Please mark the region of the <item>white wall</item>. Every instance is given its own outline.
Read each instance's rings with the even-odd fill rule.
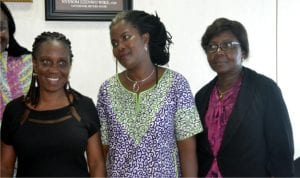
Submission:
[[[285,19],[289,19],[294,16],[296,22],[296,15],[291,17],[291,13],[297,12],[296,7],[300,2],[297,0],[279,0],[280,7],[279,42],[278,59],[280,67],[277,68],[276,53],[276,1],[271,0],[185,0],[134,0],[134,9],[144,10],[150,13],[157,12],[173,37],[174,44],[171,48],[171,59],[169,64],[170,68],[182,73],[189,81],[194,94],[199,89],[215,75],[211,70],[208,65],[200,44],[201,37],[207,27],[215,18],[224,17],[237,20],[243,23],[247,29],[250,43],[250,58],[244,65],[250,67],[261,73],[275,80],[278,76],[279,84],[287,101],[288,106],[293,125],[296,153],[295,157],[300,155],[300,143],[295,140],[300,140],[300,133],[295,131],[296,125],[300,126],[296,119],[300,114],[296,107],[296,102],[295,98],[297,89],[292,90],[288,82],[292,76],[289,70],[293,65],[294,58],[291,56],[287,59],[286,52],[292,55],[297,47],[297,41],[293,39],[290,26]],[[106,79],[115,73],[115,61],[112,55],[109,35],[108,22],[45,21],[44,1],[40,0],[34,0],[33,3],[7,3],[15,18],[17,26],[16,37],[20,43],[30,49],[33,42],[34,37],[44,31],[58,31],[63,33],[71,40],[74,56],[74,61],[71,74],[71,86],[82,93],[91,97],[96,101],[98,89],[101,83]],[[286,33],[289,33],[290,37],[286,39]],[[292,45],[293,42],[294,50],[290,50]],[[284,61],[289,60],[288,64]],[[292,32],[296,33],[296,29]]]
[[[299,9],[300,5],[300,0],[280,0],[278,4],[278,25],[279,23],[278,30],[278,83],[282,90],[290,115],[293,128],[295,149],[295,158],[300,156],[300,110],[298,105],[300,100],[300,96],[299,94],[300,90],[299,79],[299,56],[297,51],[300,50],[299,46],[299,42],[300,22],[298,18],[300,17],[300,13]]]

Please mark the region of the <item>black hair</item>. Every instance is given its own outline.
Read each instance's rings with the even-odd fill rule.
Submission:
[[[42,43],[52,41],[58,41],[65,45],[65,46],[68,50],[70,55],[70,62],[72,63],[73,54],[71,48],[71,44],[70,40],[66,38],[66,36],[58,32],[43,32],[38,36],[36,37],[32,47],[32,52],[33,60],[37,58],[37,55],[41,46]]]
[[[64,35],[60,33],[56,32],[43,32],[38,36],[36,37],[32,47],[32,52],[33,60],[37,60],[37,58],[41,45],[45,42],[54,41],[58,41],[64,44],[65,48],[68,49],[70,57],[70,62],[72,65],[72,60],[73,56],[71,48],[71,43],[69,39]],[[37,75],[33,73],[31,82],[29,90],[25,98],[26,103],[30,103],[34,106],[37,106],[39,99],[39,85],[35,86],[37,82],[38,84]],[[68,81],[65,85],[65,92],[69,101],[70,101],[69,94],[71,93],[74,97],[75,95],[74,91],[70,86]]]
[[[247,32],[245,28],[240,22],[231,20],[224,18],[217,18],[212,24],[208,26],[202,38],[201,45],[205,52],[208,45],[212,38],[221,33],[226,31],[230,31],[237,39],[239,42],[240,43],[243,54],[244,59],[247,59],[249,55],[249,44],[247,34]]]
[[[1,11],[3,11],[6,16],[7,16],[9,32],[9,45],[7,51],[8,51],[8,55],[11,56],[17,57],[26,54],[30,54],[30,51],[29,51],[25,48],[20,45],[19,45],[14,36],[16,29],[15,23],[13,17],[8,8],[5,4],[4,2],[0,1],[1,7]]]
[[[154,15],[146,13],[147,12],[136,10],[133,10],[129,11],[124,11],[117,14],[112,21],[110,25],[110,29],[111,29],[113,25],[114,25],[122,20],[123,20],[129,23],[134,26],[138,30],[141,35],[147,33],[149,33],[149,47],[150,57],[153,64],[158,65],[164,65],[168,63],[169,61],[170,54],[169,53],[169,46],[173,43],[171,34],[167,31],[164,25],[160,20],[160,19],[157,14]]]

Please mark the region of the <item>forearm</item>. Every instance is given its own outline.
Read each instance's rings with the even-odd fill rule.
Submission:
[[[12,177],[13,175],[13,173],[14,169],[11,169],[3,168],[1,163],[1,176],[0,177]]]
[[[14,172],[14,168],[16,159],[16,155],[13,146],[5,144],[6,143],[1,142],[1,161],[1,173],[0,177],[12,177]]]
[[[92,165],[89,165],[90,172],[90,176],[93,177],[106,177],[106,172],[105,165],[103,161],[99,162],[98,162]]]
[[[182,177],[197,177],[198,169],[198,165],[196,151],[196,146],[195,139],[196,138],[192,137],[178,142],[178,144],[179,153],[181,168],[182,173]]]
[[[197,162],[196,155],[194,156],[189,155],[185,154],[186,155],[180,156],[181,169],[182,173],[182,177],[197,177],[198,166]]]
[[[103,154],[103,150],[101,146],[101,141],[99,133],[95,133],[88,141],[87,152],[87,157],[89,168],[91,178],[92,177],[105,177],[106,175],[105,160]]]

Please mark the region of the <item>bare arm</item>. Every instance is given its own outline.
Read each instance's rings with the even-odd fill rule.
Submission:
[[[181,164],[182,177],[197,177],[198,169],[198,165],[196,151],[196,140],[194,136],[181,141],[178,141],[177,143],[179,151],[180,162]]]
[[[103,153],[105,161],[107,160],[107,156],[109,148],[108,145],[102,145],[103,151]]]
[[[98,132],[96,133],[88,139],[87,152],[87,157],[89,169],[91,177],[105,177],[106,175],[106,171],[105,164],[102,147],[101,144],[101,139]]]
[[[16,155],[14,149],[12,145],[8,145],[2,142],[1,143],[1,173],[0,177],[12,177],[14,172],[14,168],[16,159]]]

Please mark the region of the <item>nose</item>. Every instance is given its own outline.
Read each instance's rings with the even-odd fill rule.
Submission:
[[[220,45],[219,45],[216,51],[216,53],[224,53],[224,51],[221,47]]]
[[[52,73],[59,73],[61,69],[60,68],[58,63],[56,63],[51,65],[50,65],[48,69],[49,72]]]
[[[116,49],[118,50],[116,51],[123,51],[125,48],[125,46],[123,42],[119,41],[118,45]]]
[[[48,71],[50,72],[48,73],[56,74],[54,73],[59,73],[59,71],[58,67],[51,66],[53,67],[50,67]]]

